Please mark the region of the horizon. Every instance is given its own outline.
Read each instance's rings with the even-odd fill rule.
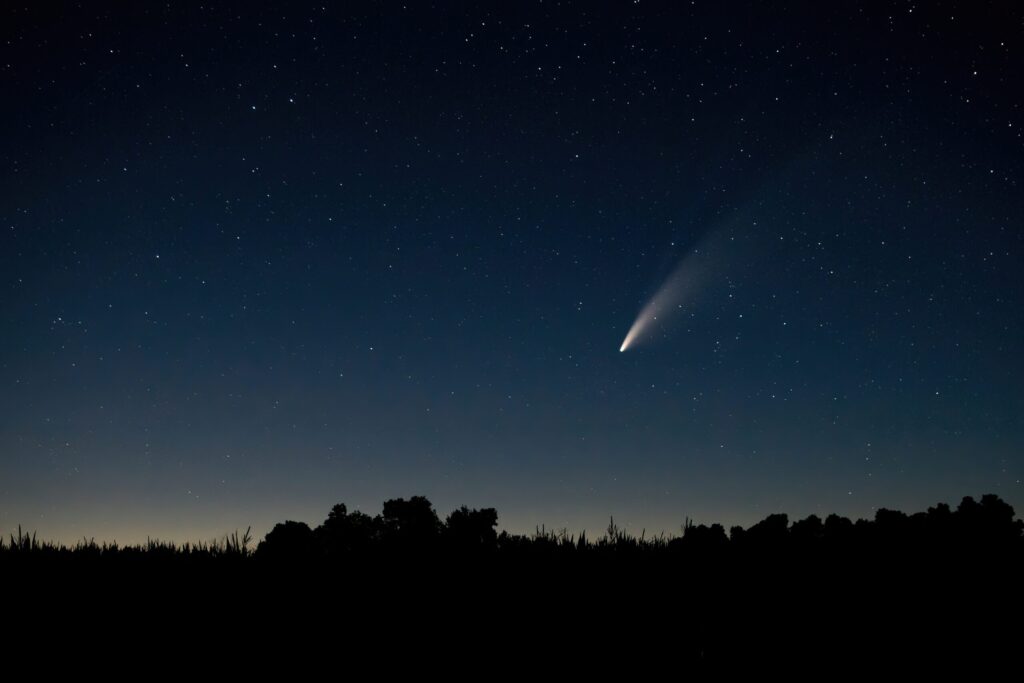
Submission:
[[[594,540],[604,535],[610,522],[614,521],[616,527],[633,536],[650,538],[662,536],[667,539],[681,537],[686,520],[696,525],[720,524],[728,533],[734,525],[746,529],[772,514],[787,514],[790,523],[815,515],[824,521],[831,513],[854,521],[863,520],[872,521],[878,509],[897,510],[910,515],[927,510],[940,504],[948,504],[954,511],[965,496],[980,502],[983,494],[966,494],[955,499],[935,501],[922,507],[910,509],[888,506],[873,507],[868,515],[853,515],[832,511],[814,511],[804,514],[797,514],[784,510],[771,510],[746,522],[730,522],[720,519],[704,519],[686,514],[675,528],[654,529],[631,523],[613,514],[608,516],[603,523],[590,527],[577,527],[549,524],[541,521],[532,526],[515,527],[504,524],[501,510],[497,508],[498,518],[496,530],[514,535],[530,536],[540,529],[579,538],[582,532]],[[37,535],[38,540],[71,547],[82,541],[113,544],[122,546],[143,545],[149,541],[180,544],[221,540],[235,532],[241,533],[250,527],[255,544],[259,543],[275,524],[291,521],[302,522],[314,529],[324,522],[331,506],[327,510],[318,518],[302,518],[298,516],[284,516],[267,523],[265,528],[247,524],[216,533],[208,533],[186,537],[148,533],[124,537],[85,534],[75,538],[50,536],[23,525],[16,525],[1,536],[6,539],[24,534]],[[445,509],[430,501],[442,522],[461,504]],[[364,512],[372,517],[380,514],[383,501],[374,510],[357,508],[346,504],[350,512]],[[1014,507],[1014,519],[1021,519],[1021,513]],[[480,504],[479,508],[492,507]]]

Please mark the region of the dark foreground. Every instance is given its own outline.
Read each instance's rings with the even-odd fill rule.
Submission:
[[[1012,509],[993,495],[976,502],[966,498],[955,511],[942,505],[914,515],[881,510],[874,521],[815,520],[793,523],[778,515],[746,530],[687,525],[681,538],[636,539],[613,527],[595,541],[546,532],[524,537],[493,533],[496,512],[461,510],[434,526],[421,500],[390,501],[376,518],[353,517],[339,505],[316,530],[294,523],[279,525],[251,552],[246,538],[203,546],[104,547],[89,543],[66,549],[14,538],[0,550],[0,567],[12,652],[39,644],[96,641],[113,650],[188,646],[194,652],[245,647],[247,662],[295,657],[375,658],[381,666],[400,667],[443,661],[454,667],[480,660],[504,670],[534,659],[553,660],[560,669],[625,669],[640,677],[651,667],[700,665],[729,671],[764,666],[824,666],[821,675],[893,663],[930,668],[965,663],[977,668],[1019,662],[1022,651],[1024,540]]]

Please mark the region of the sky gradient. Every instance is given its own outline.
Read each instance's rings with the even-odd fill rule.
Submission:
[[[911,510],[991,492],[1024,509],[1024,218],[1023,11],[1009,3],[606,3],[531,3],[487,5],[370,3],[360,7],[273,4],[4,8],[0,29],[0,229],[0,532],[23,526],[53,540],[205,539],[251,525],[260,536],[285,518],[318,524],[337,501],[373,514],[387,498],[427,495],[442,515],[461,504],[497,507],[501,529],[530,532],[539,524],[597,535],[612,516],[628,531],[677,533],[684,519],[747,525],[773,512],[871,517],[878,506]],[[637,314],[681,264],[695,285],[636,347],[618,351]]]

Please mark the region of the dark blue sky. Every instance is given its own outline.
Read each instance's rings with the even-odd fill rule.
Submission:
[[[529,3],[493,6],[369,3],[364,8],[280,5],[5,8],[0,26],[0,222],[0,532],[21,525],[53,539],[207,538],[251,524],[260,535],[284,518],[319,523],[336,501],[374,513],[385,498],[423,494],[444,514],[458,505],[498,507],[502,529],[603,529],[610,515],[629,530],[676,532],[684,518],[746,525],[772,512],[871,515],[877,506],[909,509],[991,492],[1024,507],[1024,203],[1022,11],[1008,3],[737,3]],[[646,301],[685,257],[711,243],[697,290],[643,345],[619,354],[620,343]]]

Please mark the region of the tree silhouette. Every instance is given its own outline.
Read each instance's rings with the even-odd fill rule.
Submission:
[[[305,560],[311,558],[315,553],[316,546],[313,532],[305,522],[285,521],[274,526],[257,548],[256,554],[262,558],[277,560]]]
[[[824,538],[825,528],[823,523],[817,515],[812,514],[804,519],[794,522],[790,530],[791,537],[798,545],[806,547],[816,544]]]
[[[430,501],[422,496],[414,496],[407,500],[401,498],[384,501],[381,517],[383,540],[390,549],[407,550],[423,550],[436,544],[440,537],[442,525]]]
[[[788,537],[788,515],[784,513],[776,513],[769,516],[747,529],[745,536],[745,541],[750,544],[762,547],[780,547],[784,546]]]
[[[340,502],[332,508],[326,520],[314,532],[319,546],[327,557],[335,558],[368,553],[378,542],[380,537],[380,525],[377,519],[359,511],[349,513],[346,506]]]
[[[1024,529],[1024,522],[1014,519],[1014,508],[993,494],[985,494],[979,503],[969,496],[963,498],[955,513],[954,526],[962,539],[970,544],[986,543],[1007,543],[1019,540]]]
[[[685,548],[689,552],[706,552],[718,550],[725,547],[729,541],[724,528],[721,524],[716,523],[709,526],[702,524],[698,525],[688,524],[684,525],[683,537],[675,540],[675,547]]]
[[[489,550],[496,548],[497,542],[497,534],[496,530],[498,515],[494,508],[472,509],[462,506],[451,513],[448,517],[445,524],[445,535],[451,546],[460,551]]]
[[[829,545],[836,545],[848,543],[853,536],[854,524],[850,519],[833,513],[826,517],[823,527],[823,537]]]

